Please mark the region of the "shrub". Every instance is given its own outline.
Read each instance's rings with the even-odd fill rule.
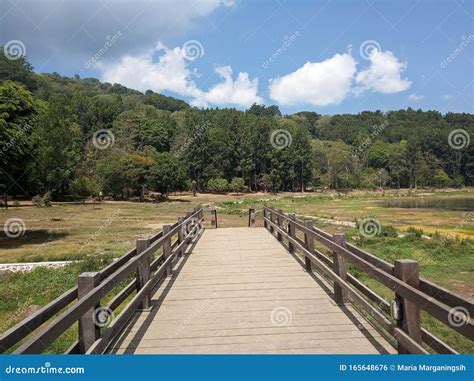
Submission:
[[[409,227],[407,230],[407,233],[416,237],[417,238],[421,238],[421,237],[423,234],[424,233],[422,229],[418,229],[413,227]]]
[[[32,198],[32,202],[38,207],[47,207],[51,206],[51,192],[47,191],[43,196],[39,195],[37,195]]]
[[[225,192],[229,190],[229,184],[227,180],[222,178],[213,178],[208,181],[207,186],[208,190],[212,192],[220,193],[221,192]]]
[[[230,185],[230,189],[235,192],[238,193],[240,193],[244,191],[245,189],[245,182],[243,178],[235,177],[234,177]]]
[[[391,225],[383,225],[378,235],[384,237],[397,237],[398,235],[398,233],[396,229]]]

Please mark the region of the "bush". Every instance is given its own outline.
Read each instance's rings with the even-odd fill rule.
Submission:
[[[235,192],[238,193],[240,193],[244,191],[245,189],[245,182],[243,178],[235,177],[234,177],[230,185],[230,189]]]
[[[220,193],[223,192],[227,192],[229,189],[229,184],[227,180],[222,178],[213,178],[208,181],[207,186],[208,190],[212,192]]]
[[[84,199],[88,197],[99,193],[99,188],[96,182],[91,178],[84,176],[80,176],[73,181],[71,185],[71,190],[74,196],[80,197],[80,198]]]
[[[39,195],[37,195],[32,198],[32,202],[38,207],[47,207],[51,206],[51,192],[47,191],[43,196]]]
[[[418,229],[413,227],[409,227],[407,230],[407,233],[416,237],[417,238],[421,238],[421,237],[424,233],[422,229]]]
[[[391,225],[383,225],[379,234],[377,235],[384,237],[397,237],[398,235],[398,233],[396,229]]]

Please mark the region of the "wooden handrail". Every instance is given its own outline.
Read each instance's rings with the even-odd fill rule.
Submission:
[[[357,268],[365,272],[387,287],[401,295],[453,329],[472,340],[474,334],[472,318],[463,326],[453,326],[449,324],[449,318],[451,311],[450,307],[457,306],[463,306],[472,312],[472,303],[432,283],[420,278],[420,289],[415,288],[395,277],[392,265],[348,243],[343,247],[336,244],[333,240],[331,235],[316,228],[306,226],[303,221],[293,218],[274,208],[264,206],[264,216],[265,226],[271,231],[275,231],[278,235],[286,238],[291,245],[295,246],[315,263],[337,284],[347,290],[359,302],[359,293],[349,287],[355,286],[358,291],[365,295],[368,299],[380,304],[379,309],[386,312],[389,307],[388,303],[354,277],[348,273],[347,282],[343,281],[335,274],[332,265],[332,260],[316,250],[308,251],[306,245],[299,239],[289,236],[288,232],[281,228],[283,221],[290,222],[295,228],[316,240],[334,252],[342,256]],[[456,353],[453,349],[426,330],[422,330],[422,336],[425,342],[428,338],[431,342],[431,347],[444,353]],[[401,329],[386,326],[384,321],[376,318],[380,324],[399,340],[403,335],[397,331]],[[404,343],[406,347],[415,352],[420,354],[420,348],[413,347],[412,343]],[[373,306],[361,305],[367,307],[373,317],[378,317],[373,312]],[[431,292],[424,292],[428,287]]]
[[[192,213],[188,214],[181,222],[177,222],[170,226],[171,230],[165,235],[162,230],[148,239],[151,244],[146,250],[137,255],[136,247],[131,250],[98,272],[99,284],[78,301],[78,287],[72,288],[57,298],[28,318],[19,323],[0,336],[0,349],[3,353],[34,331],[35,335],[16,349],[14,353],[40,353],[45,349],[58,337],[87,311],[95,305],[122,280],[135,271],[138,262],[144,258],[148,260],[163,244],[167,240],[171,240],[178,232],[182,226],[187,226],[194,221],[202,221],[203,209],[197,209]],[[130,295],[136,290],[136,279],[118,293],[109,304],[109,309],[114,310]],[[182,249],[189,240],[185,240],[180,243],[176,242],[171,246],[171,250]],[[69,307],[46,326],[38,330],[41,326],[64,308]],[[163,263],[163,259],[159,257],[152,262],[151,269],[155,269]],[[67,351],[72,352],[76,351],[77,343],[75,343]]]

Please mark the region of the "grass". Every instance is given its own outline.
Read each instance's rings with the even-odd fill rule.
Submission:
[[[389,208],[382,202],[393,197],[420,197],[421,192],[352,192],[348,194],[327,193],[307,194],[198,195],[173,195],[168,202],[154,204],[148,203],[107,202],[97,205],[54,204],[51,208],[38,208],[30,206],[14,207],[0,211],[0,222],[3,226],[8,219],[17,218],[23,220],[26,232],[18,238],[9,238],[2,234],[0,240],[0,263],[84,259],[61,269],[36,268],[33,272],[1,275],[0,296],[0,332],[4,331],[76,284],[78,275],[85,271],[95,271],[133,247],[136,239],[147,237],[159,231],[164,223],[174,223],[177,218],[199,204],[204,206],[213,205],[217,206],[219,227],[247,226],[248,207],[270,204],[289,212],[294,212],[301,215],[327,219],[332,221],[315,220],[315,225],[329,232],[345,232],[349,240],[390,263],[399,258],[411,258],[419,261],[421,276],[471,299],[474,292],[473,277],[474,228],[472,220],[464,222],[462,212],[430,209]],[[424,235],[432,235],[431,239],[421,238],[409,233],[403,238],[389,237],[363,238],[356,229],[338,225],[337,221],[351,221],[360,220],[369,215],[377,219],[384,225],[392,225],[400,232],[405,232],[411,227],[422,229]],[[470,353],[474,352],[471,343],[428,316],[423,316],[423,325],[460,351]],[[77,337],[77,326],[73,326],[49,348],[49,353],[63,352]],[[375,281],[361,273],[354,272],[356,276],[388,300],[393,298],[392,293]],[[472,190],[448,192],[438,192],[424,197],[472,197]],[[261,211],[257,215],[257,224],[262,226]],[[441,234],[449,234],[451,239],[446,240]]]

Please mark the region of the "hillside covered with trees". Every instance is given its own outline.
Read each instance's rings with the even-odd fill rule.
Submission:
[[[436,111],[408,110],[364,112],[354,115],[324,116],[314,112],[303,112],[282,116],[277,106],[254,105],[246,111],[231,109],[197,109],[178,99],[148,91],[144,94],[117,84],[102,83],[94,78],[68,78],[55,74],[36,74],[24,58],[14,61],[4,58],[3,49],[0,58],[0,191],[8,196],[30,198],[40,195],[55,199],[85,198],[99,193],[116,198],[142,197],[149,190],[165,195],[171,191],[190,190],[220,192],[229,191],[299,191],[325,187],[339,189],[345,188],[456,187],[474,184],[474,149],[472,144],[464,144],[453,148],[452,130],[464,130],[466,138],[474,136],[474,115],[463,113],[442,114]]]

